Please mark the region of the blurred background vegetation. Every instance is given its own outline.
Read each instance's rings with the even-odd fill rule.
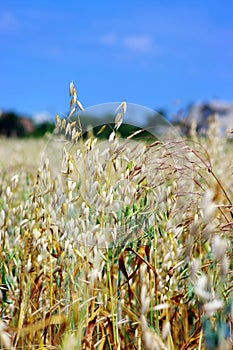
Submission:
[[[11,137],[41,137],[47,132],[52,132],[54,128],[54,123],[49,121],[44,121],[40,123],[36,123],[32,118],[21,116],[13,112],[2,112],[0,115],[0,136]]]

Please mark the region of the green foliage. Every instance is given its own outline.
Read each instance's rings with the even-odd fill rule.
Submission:
[[[7,137],[16,137],[20,138],[27,137],[40,137],[44,136],[47,132],[52,133],[54,129],[54,123],[48,121],[37,124],[34,123],[32,119],[25,117],[20,116],[15,113],[11,112],[5,112],[0,115],[0,135]]]
[[[30,136],[35,137],[41,137],[45,135],[47,133],[52,133],[54,130],[54,123],[48,122],[43,122],[43,123],[35,125],[35,127],[33,131],[30,135]]]
[[[10,113],[2,113],[0,117],[0,135],[3,135],[7,137],[13,136],[22,137],[26,135],[26,131],[24,127],[21,123],[20,120],[16,114],[12,112],[8,112]]]

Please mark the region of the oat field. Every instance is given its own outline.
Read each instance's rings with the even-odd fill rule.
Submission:
[[[232,281],[233,258],[232,253],[233,219],[233,145],[231,141],[219,136],[215,124],[210,125],[207,137],[199,139],[193,130],[191,138],[184,140],[156,141],[150,144],[141,142],[129,142],[132,138],[121,141],[113,131],[107,140],[99,142],[90,130],[85,140],[80,137],[79,122],[61,121],[58,116],[55,137],[38,140],[0,139],[0,297],[1,303],[0,326],[0,349],[144,349],[149,350],[172,349],[232,349],[233,286]]]

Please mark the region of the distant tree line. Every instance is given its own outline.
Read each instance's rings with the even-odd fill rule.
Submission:
[[[0,136],[11,137],[41,137],[47,132],[52,132],[54,128],[54,123],[47,121],[38,124],[34,122],[31,118],[20,116],[13,112],[2,112],[0,115]]]
[[[35,123],[32,118],[21,116],[13,112],[2,112],[0,115],[0,136],[9,137],[41,137],[48,132],[53,132],[55,125],[54,123],[48,121],[44,121],[40,123]],[[98,135],[99,128],[97,126],[94,131],[94,134],[101,138],[107,138],[111,132],[114,128],[114,125],[109,124],[108,120],[113,119],[106,115],[103,120],[96,117],[85,115],[85,117],[82,121],[82,126],[84,130],[90,125],[107,124],[108,126],[104,132]],[[135,132],[139,128],[132,126],[123,123],[119,131],[122,137],[126,137]],[[141,134],[137,137],[141,138],[143,136],[149,137],[147,132],[145,136]],[[166,113],[160,112],[163,116]],[[151,123],[148,119],[148,125]]]
[[[13,112],[2,112],[0,115],[0,136],[9,137],[36,137],[38,138],[44,136],[47,132],[52,133],[55,127],[55,123],[48,121],[44,121],[40,123],[36,123],[32,118],[21,116]],[[84,133],[84,139],[86,136],[85,131],[89,125],[99,125],[99,127],[94,127],[93,134],[99,138],[108,138],[110,134],[114,128],[114,124],[107,122],[115,117],[106,115],[104,118],[100,119],[94,116],[85,115],[81,122]],[[124,138],[135,133],[134,140],[143,138],[148,139],[148,142],[151,141],[152,133],[145,131],[137,135],[138,127],[131,125],[126,124],[128,123],[123,123],[118,131],[119,134]],[[150,127],[154,125],[155,122],[153,117],[146,119],[144,127],[150,129]],[[174,126],[184,127],[180,121],[173,121]],[[166,119],[166,112],[161,109],[158,113]],[[106,128],[103,132],[99,133],[101,126],[106,123]]]

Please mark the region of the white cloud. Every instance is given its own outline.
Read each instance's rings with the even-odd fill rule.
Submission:
[[[32,118],[35,123],[38,124],[49,121],[51,122],[52,121],[52,117],[50,113],[47,111],[39,111],[41,112],[36,112],[34,113]]]

